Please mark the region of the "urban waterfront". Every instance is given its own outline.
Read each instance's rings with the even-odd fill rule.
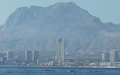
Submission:
[[[73,67],[30,67],[16,66],[0,66],[0,75],[114,75],[112,74],[117,75],[119,75],[120,73],[120,68],[87,68]]]

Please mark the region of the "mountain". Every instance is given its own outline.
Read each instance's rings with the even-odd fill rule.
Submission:
[[[66,52],[76,51],[83,50],[102,50],[106,49],[107,50],[119,48],[120,42],[119,38],[120,36],[120,25],[118,24],[114,24],[110,22],[108,23],[102,23],[99,18],[95,17],[90,14],[85,10],[81,8],[74,3],[73,2],[69,2],[65,3],[61,2],[62,3],[57,3],[53,5],[46,7],[35,6],[25,7],[21,7],[15,10],[7,19],[5,23],[5,24],[0,27],[0,49],[2,50],[6,49],[23,50],[56,50],[56,40],[60,38],[64,38],[65,40],[65,48]]]

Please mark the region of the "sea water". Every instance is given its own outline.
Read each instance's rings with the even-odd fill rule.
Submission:
[[[73,67],[30,67],[16,66],[0,66],[0,75],[120,75],[120,68],[87,68]]]

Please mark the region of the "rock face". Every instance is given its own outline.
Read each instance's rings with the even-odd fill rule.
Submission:
[[[56,40],[60,38],[64,38],[65,40],[65,48],[66,52],[76,51],[81,50],[102,50],[107,49],[105,50],[115,49],[119,48],[120,42],[120,38],[119,40],[120,34],[120,24],[117,25],[110,22],[111,23],[103,23],[96,17],[91,15],[86,11],[79,7],[75,4],[73,2],[69,2],[67,3],[58,3],[47,7],[31,6],[30,8],[26,7],[21,7],[15,10],[8,18],[5,23],[5,24],[0,27],[0,49],[2,50],[6,49],[25,50],[56,50]]]

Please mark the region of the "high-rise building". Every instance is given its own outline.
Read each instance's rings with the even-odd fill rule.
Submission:
[[[20,59],[20,52],[18,52],[17,57],[18,62]]]
[[[37,62],[37,59],[39,59],[39,51],[33,51],[33,61],[36,62]]]
[[[31,62],[32,60],[32,51],[26,51],[25,54],[25,60]]]
[[[59,61],[64,61],[64,39],[58,39],[57,41],[57,45],[56,56],[56,60]]]
[[[3,61],[4,59],[4,53],[0,53],[0,61]]]
[[[102,55],[102,60],[105,62],[109,62],[110,55],[108,51],[104,51],[104,53]]]
[[[41,65],[40,64],[40,62],[38,58],[37,60],[37,66]]]
[[[4,53],[0,53],[0,57],[3,58],[4,58]]]
[[[117,62],[118,60],[118,50],[111,50],[110,55],[110,62]]]
[[[12,51],[8,51],[7,54],[7,60],[11,60],[13,57],[13,52]]]
[[[79,65],[79,57],[80,56],[76,55],[74,60],[76,61],[74,61],[76,66]]]

